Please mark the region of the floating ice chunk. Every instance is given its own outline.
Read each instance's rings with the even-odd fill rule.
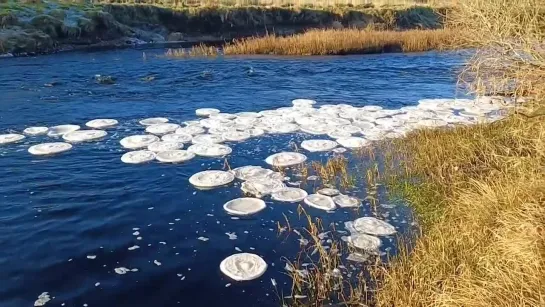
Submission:
[[[357,233],[359,234],[354,234],[348,237],[347,238],[348,243],[354,247],[368,251],[378,251],[378,250],[381,245],[381,240],[378,238],[374,236],[363,233]]]
[[[281,134],[288,133],[292,133],[297,132],[300,128],[297,124],[289,123],[282,123],[280,124],[276,124],[271,126],[269,130],[270,130],[271,133],[277,133]]]
[[[39,295],[37,300],[35,301],[34,306],[45,306],[51,299],[50,294],[49,296],[48,292],[43,292],[43,293]]]
[[[222,157],[228,155],[232,152],[231,148],[225,145],[217,144],[196,144],[189,147],[188,146],[188,151],[200,156],[207,157]]]
[[[334,202],[331,197],[323,195],[317,194],[312,194],[307,196],[304,200],[305,203],[310,206],[319,209],[329,211],[334,210],[336,207]]]
[[[171,123],[163,123],[159,124],[150,125],[146,128],[146,132],[157,135],[163,135],[171,133],[174,133],[179,127],[180,129],[180,125]]]
[[[332,188],[323,188],[319,190],[318,189],[317,193],[320,194],[328,196],[334,196],[339,194],[340,193],[339,190]]]
[[[231,233],[228,232],[224,234],[228,235],[229,239],[231,240],[235,240],[239,237],[234,233],[235,232]]]
[[[249,129],[248,132],[250,133],[251,137],[255,137],[263,135],[266,132],[262,129],[256,128],[251,128],[253,129]]]
[[[144,119],[139,121],[140,124],[144,126],[149,126],[153,125],[167,123],[169,120],[166,118],[160,117],[156,117],[154,118],[150,118]]]
[[[137,245],[135,245],[130,247],[129,246],[128,250],[131,251],[141,248]]]
[[[293,107],[308,107],[313,105],[317,103],[316,102],[315,100],[305,99],[296,99],[292,100]]]
[[[263,200],[256,198],[239,198],[226,202],[223,207],[225,211],[226,211],[230,214],[235,215],[242,216],[254,214],[261,211],[266,208],[266,204]]]
[[[236,142],[240,141],[244,141],[250,138],[251,136],[249,132],[237,131],[230,131],[222,134],[222,138],[226,141],[236,141]]]
[[[221,126],[219,127],[214,127],[209,129],[208,132],[209,134],[213,134],[222,135],[223,133],[236,131],[236,128],[229,126]]]
[[[175,134],[187,135],[185,134],[194,135],[201,134],[205,132],[205,129],[199,125],[192,125],[190,126],[179,128],[175,131]]]
[[[357,262],[360,263],[365,262],[368,260],[369,256],[368,254],[352,253],[346,258],[349,261]]]
[[[93,119],[95,120],[88,121],[86,124],[86,126],[91,128],[98,129],[104,129],[112,127],[117,125],[118,123],[118,121],[114,119]]]
[[[332,151],[337,154],[341,154],[347,151],[347,149],[342,147],[338,147],[332,150]]]
[[[202,236],[197,238],[197,239],[201,241],[205,242],[209,240],[209,238],[203,237]]]
[[[280,167],[284,167],[291,166],[303,163],[306,161],[307,157],[304,155],[299,153],[293,152],[283,152],[275,154],[274,154],[266,158],[265,162],[270,165]]]
[[[236,178],[233,174],[229,172],[216,170],[206,170],[208,171],[203,171],[195,174],[189,178],[189,182],[193,185],[200,188],[212,188],[221,186],[226,185],[232,182]]]
[[[224,140],[221,135],[207,134],[198,134],[200,135],[195,135],[192,139],[192,143],[195,144],[218,144],[223,142]]]
[[[396,233],[395,227],[390,224],[386,222],[373,217],[363,217],[355,220],[352,225],[354,230],[359,233],[364,233],[372,235],[381,236],[387,236]]]
[[[13,134],[4,134],[0,135],[0,145],[7,144],[15,143],[25,139],[25,136],[20,134],[16,134],[12,133]]]
[[[70,132],[63,135],[62,138],[66,141],[74,143],[79,142],[95,141],[104,138],[107,134],[107,132],[102,130],[79,130],[71,132]]]
[[[358,207],[361,205],[361,201],[357,198],[346,195],[338,195],[334,197],[333,196],[333,200],[339,207],[344,208],[354,207]]]
[[[162,136],[161,139],[162,141],[169,142],[187,143],[191,142],[192,138],[193,138],[192,135],[188,134],[179,134],[173,133],[175,134],[167,134]]]
[[[156,156],[154,152],[146,150],[140,150],[138,151],[131,151],[126,153],[121,157],[121,161],[125,163],[132,164],[137,164],[149,162],[154,160]]]
[[[267,264],[262,258],[257,255],[248,253],[240,253],[229,256],[220,263],[220,270],[227,276],[237,281],[244,281],[253,280],[258,278],[262,276],[265,272],[267,268]]]
[[[370,143],[365,139],[360,137],[349,137],[347,138],[341,138],[337,139],[337,142],[342,146],[348,148],[361,148],[366,146]]]
[[[334,139],[343,138],[351,137],[353,135],[350,133],[345,131],[337,130],[333,130],[327,134],[329,137]]]
[[[31,146],[28,150],[29,153],[33,155],[51,155],[60,153],[65,152],[71,149],[72,149],[72,145],[67,143],[61,142],[54,142],[52,143],[44,143],[36,145]]]
[[[135,135],[127,137],[126,137],[121,140],[120,143],[124,148],[131,149],[136,149],[145,148],[151,144],[160,140],[157,136],[151,135]]]
[[[23,130],[24,135],[25,134],[31,136],[43,135],[47,134],[47,133],[49,129],[48,127],[29,127]]]
[[[263,115],[256,112],[241,112],[236,114],[239,118],[258,118],[262,116]]]
[[[268,177],[254,177],[244,182],[241,186],[241,190],[246,193],[251,194],[257,197],[261,197],[283,189],[285,186],[282,181]]]
[[[166,163],[181,163],[189,160],[195,157],[195,154],[191,152],[184,150],[168,150],[166,151],[162,151],[157,153],[156,155],[156,159],[161,162]]]
[[[97,256],[95,255],[87,255],[86,258],[92,260],[96,259]]]
[[[215,113],[217,114],[212,114],[208,117],[215,119],[218,119],[223,121],[227,121],[235,119],[237,116],[233,114],[227,113]]]
[[[274,200],[285,202],[299,202],[304,200],[308,195],[308,194],[305,190],[298,188],[288,187],[286,187],[278,191],[273,192],[271,195]]]
[[[199,116],[203,117],[207,117],[213,114],[217,114],[221,112],[220,111],[219,109],[211,108],[202,108],[195,110],[196,115]]]
[[[114,268],[115,273],[122,275],[126,274],[127,273],[130,271],[128,268],[124,267]]]
[[[183,148],[183,143],[176,142],[162,141],[158,141],[148,145],[148,150],[155,152],[169,151],[176,150]]]
[[[314,140],[306,140],[301,143],[301,147],[311,152],[314,152],[329,151],[333,149],[338,146],[338,143],[334,141],[328,140],[320,140],[316,139]]]
[[[51,137],[59,137],[70,132],[76,131],[80,129],[80,125],[57,125],[59,126],[54,126],[49,128],[47,135]]]
[[[156,260],[154,260],[154,264],[158,266],[161,266],[162,264],[162,263]]]
[[[236,177],[237,178],[244,181],[257,178],[261,178],[268,177],[274,173],[276,173],[270,169],[266,169],[259,166],[241,166],[243,167],[239,167],[232,170]]]
[[[371,122],[367,121],[359,120],[355,120],[353,123],[353,125],[359,127],[363,130],[367,130],[372,129],[375,127],[375,124]]]
[[[323,124],[317,124],[315,125],[301,125],[300,130],[303,132],[310,134],[316,135],[320,135],[327,134],[332,131],[335,130],[335,126],[331,126]]]

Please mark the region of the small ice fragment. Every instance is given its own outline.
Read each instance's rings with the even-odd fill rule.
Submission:
[[[153,207],[149,207],[148,210],[153,210],[155,208]]]
[[[140,270],[136,268],[131,269],[130,271],[134,272],[138,272]]]
[[[137,231],[141,228],[136,227],[136,228],[131,229],[134,231]]]
[[[130,251],[138,249],[140,247],[137,245],[135,245],[128,248],[129,252]]]
[[[250,250],[255,250],[255,248],[254,247],[250,247]]]
[[[235,240],[237,239],[237,235],[233,232],[234,233],[230,233],[228,232],[224,234],[228,235],[230,240]]]
[[[133,232],[133,236],[138,236],[140,233],[138,231],[134,231],[136,232]]]
[[[226,288],[231,286],[231,283],[229,283],[225,285]]]
[[[184,276],[180,279],[181,281],[185,280],[186,276]]]
[[[97,256],[95,255],[87,255],[87,259],[92,259],[90,260],[96,259]]]
[[[100,284],[100,282],[96,282],[98,283],[95,283],[95,287],[98,287]]]
[[[203,237],[202,236],[196,239],[203,241],[204,242],[205,242],[209,240],[209,238]]]
[[[43,292],[43,293],[39,295],[37,300],[35,301],[34,306],[43,306],[48,302],[51,300],[50,295],[49,296],[48,292]]]
[[[162,241],[158,243],[165,245],[167,244],[167,243],[163,241]]]
[[[142,237],[138,237],[135,239],[139,240],[142,240]]]
[[[180,218],[176,218],[175,221],[180,221]]]
[[[303,299],[307,297],[308,296],[302,295],[294,295],[293,297],[296,299]]]
[[[120,268],[116,268],[114,269],[115,273],[122,275],[126,274],[126,273],[130,270],[124,267],[118,267]]]
[[[277,283],[275,279],[271,278],[271,282],[274,287],[278,286],[277,285]]]
[[[239,252],[243,252],[242,251],[240,248],[236,247],[235,246],[235,250]]]

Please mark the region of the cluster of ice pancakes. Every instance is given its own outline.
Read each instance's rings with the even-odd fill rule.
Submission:
[[[396,109],[384,109],[380,106],[372,105],[357,107],[346,104],[327,104],[315,107],[317,101],[306,99],[296,99],[292,101],[292,106],[255,112],[223,113],[218,109],[208,108],[198,109],[194,112],[199,118],[179,124],[169,122],[169,118],[161,117],[146,118],[139,121],[144,133],[126,137],[120,143],[122,147],[133,150],[153,152],[154,159],[131,159],[130,156],[151,157],[151,153],[136,153],[121,159],[125,163],[141,163],[156,160],[165,163],[178,163],[187,161],[195,156],[212,157],[221,157],[232,153],[232,149],[223,142],[240,142],[266,134],[302,133],[316,135],[316,139],[306,140],[301,143],[301,148],[309,152],[334,151],[364,147],[373,141],[404,136],[407,132],[417,129],[461,125],[494,121],[503,118],[502,110],[514,104],[505,99],[493,99],[489,97],[481,97],[474,100],[468,99],[423,99],[415,106],[407,106]],[[20,142],[28,137],[45,136],[52,138],[62,138],[69,143],[96,141],[108,136],[104,130],[115,128],[119,122],[114,119],[94,119],[84,124],[92,130],[82,130],[79,125],[68,124],[50,127],[37,126],[24,129],[22,133],[0,134],[0,145]],[[267,163],[276,166],[287,166],[298,164],[303,157],[291,154],[287,155],[280,153],[267,159]],[[58,148],[58,140],[52,146],[42,146],[41,155],[54,154],[63,151],[53,150],[47,154],[47,148]]]

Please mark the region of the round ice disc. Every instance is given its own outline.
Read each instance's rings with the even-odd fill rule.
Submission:
[[[346,195],[338,195],[333,197],[333,201],[340,207],[343,208],[358,207],[361,205],[361,201],[357,198]]]
[[[33,155],[51,155],[60,153],[65,152],[71,149],[72,145],[68,143],[60,142],[55,142],[51,143],[44,143],[36,145],[31,146],[28,150],[29,153]]]
[[[93,119],[95,120],[88,121],[86,124],[86,126],[91,128],[98,129],[103,129],[112,127],[117,125],[118,123],[118,121],[114,119]]]
[[[174,133],[176,134],[167,134],[162,136],[161,139],[162,141],[169,142],[187,143],[191,142],[192,138],[192,135],[188,134],[178,134]]]
[[[208,157],[222,157],[226,155],[228,155],[232,152],[231,148],[225,145],[217,144],[195,144],[187,148],[188,151],[193,153],[199,156]]]
[[[347,138],[341,138],[337,139],[337,141],[341,146],[349,148],[361,148],[367,146],[369,143],[366,139],[358,137],[349,137]]]
[[[298,131],[300,127],[296,124],[290,123],[285,123],[281,124],[276,124],[272,126],[271,127],[270,129],[271,133],[278,133],[282,134],[287,133],[293,133]]]
[[[222,138],[226,141],[243,141],[248,139],[251,137],[250,133],[246,132],[238,131],[230,131],[222,134]]]
[[[127,137],[126,137],[121,140],[120,143],[124,148],[131,149],[135,149],[144,148],[155,142],[156,142],[160,141],[158,137],[153,135],[135,135]]]
[[[178,124],[168,123],[163,123],[159,124],[155,124],[147,126],[146,131],[146,132],[157,135],[162,135],[166,134],[173,133],[180,127]]]
[[[195,111],[196,115],[198,116],[207,117],[213,114],[217,114],[221,112],[220,111],[219,109],[211,108],[201,108],[196,110]]]
[[[70,132],[76,131],[80,129],[80,125],[57,125],[59,126],[54,126],[49,128],[47,135],[51,137],[57,137],[62,136]]]
[[[128,152],[123,155],[122,154],[121,160],[122,162],[130,164],[137,164],[149,162],[155,159],[156,156],[154,152],[146,150],[137,150],[139,151],[134,151]]]
[[[155,152],[167,151],[178,150],[183,148],[183,143],[175,142],[162,141],[158,141],[148,145],[148,150]]]
[[[300,128],[301,131],[310,134],[316,135],[320,135],[327,134],[332,131],[335,130],[335,126],[323,125],[325,124],[320,124],[318,125],[302,125]]]
[[[381,240],[378,238],[374,236],[366,234],[355,234],[350,236],[348,242],[353,246],[360,249],[368,251],[377,251],[381,245]]]
[[[220,263],[220,270],[227,276],[237,281],[245,281],[257,279],[263,275],[267,269],[267,264],[262,258],[257,255],[248,253],[240,253],[229,256]]]
[[[282,181],[273,178],[267,177],[260,177],[258,178],[252,178],[242,183],[241,190],[246,193],[253,195],[257,197],[261,197],[283,189],[285,186]]]
[[[304,200],[308,195],[308,194],[305,190],[298,188],[290,187],[286,187],[282,189],[271,194],[272,199],[283,202],[299,202]]]
[[[66,141],[74,143],[78,142],[82,142],[95,141],[104,138],[107,134],[108,133],[102,130],[78,130],[76,131],[70,132],[63,135],[63,139]]]
[[[233,169],[232,171],[237,179],[244,180],[250,180],[250,179],[266,177],[274,173],[274,171],[272,170],[263,168],[259,166],[244,166]]]
[[[140,124],[144,126],[149,126],[157,124],[167,123],[169,121],[167,118],[159,117],[155,117],[153,118],[147,118],[139,121]]]
[[[334,141],[328,140],[306,140],[301,143],[301,147],[311,152],[314,152],[329,151],[333,149],[338,146],[338,143]]]
[[[343,138],[351,137],[352,136],[351,133],[349,133],[345,131],[337,130],[333,130],[327,134],[329,137],[334,139]]]
[[[363,217],[355,220],[353,224],[354,229],[358,232],[379,236],[387,236],[396,233],[396,230],[394,226],[386,222],[373,217]]]
[[[304,155],[299,153],[293,152],[283,152],[275,154],[274,154],[266,158],[265,162],[270,165],[280,167],[284,167],[291,166],[303,163],[306,161],[307,157]]]
[[[163,151],[156,153],[156,159],[161,162],[166,163],[181,163],[189,160],[195,157],[195,154],[187,151],[185,150],[170,150],[166,151]]]
[[[189,182],[196,187],[203,188],[212,188],[226,185],[232,182],[235,178],[233,174],[229,172],[216,170],[206,170],[208,171],[203,171],[195,174],[189,178]]]
[[[305,203],[310,206],[319,209],[329,211],[334,210],[336,207],[334,202],[331,197],[323,195],[317,194],[312,194],[307,196],[304,200]]]
[[[183,128],[179,128],[174,132],[177,134],[184,134],[195,135],[205,133],[205,129],[199,125],[190,125],[192,126],[181,127]]]
[[[244,198],[239,198],[231,200],[224,204],[224,210],[230,214],[235,215],[242,216],[251,215],[261,211],[267,207],[264,201],[258,198],[252,198],[246,197]]]
[[[49,129],[48,127],[29,127],[23,130],[23,132],[24,134],[32,136],[43,135],[47,134],[47,133]]]
[[[25,136],[20,134],[15,134],[11,133],[13,134],[1,134],[0,137],[0,145],[14,143],[22,140],[25,139]]]
[[[334,196],[339,194],[340,193],[339,190],[332,188],[323,188],[319,190],[318,189],[317,193],[323,195],[330,196]]]
[[[223,142],[224,140],[221,135],[209,134],[201,134],[193,136],[192,141],[193,144],[218,144]]]

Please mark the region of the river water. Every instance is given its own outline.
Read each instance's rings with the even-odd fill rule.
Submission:
[[[298,235],[279,236],[276,223],[288,216],[294,228],[305,224],[297,216],[297,205],[281,203],[265,198],[268,208],[250,218],[233,219],[221,209],[225,201],[242,196],[239,184],[207,191],[197,190],[187,182],[192,174],[207,169],[222,169],[225,159],[197,158],[178,166],[153,163],[142,165],[123,164],[119,158],[125,151],[119,145],[120,138],[143,131],[137,122],[142,118],[164,116],[177,123],[196,118],[194,109],[212,106],[226,112],[257,111],[289,106],[294,98],[312,98],[323,104],[377,105],[390,108],[413,105],[422,98],[450,98],[455,96],[455,73],[463,63],[462,55],[447,53],[432,53],[300,58],[250,57],[207,59],[169,59],[161,57],[163,50],[147,50],[145,58],[141,49],[85,53],[70,53],[30,58],[5,59],[0,61],[0,133],[20,131],[29,126],[68,124],[81,124],[95,118],[115,118],[121,123],[102,141],[77,145],[68,153],[53,157],[38,158],[27,153],[28,146],[44,141],[45,137],[26,138],[22,143],[0,147],[0,277],[4,284],[0,289],[0,307],[32,306],[41,293],[48,292],[52,299],[47,306],[278,306],[277,293],[289,295],[290,281],[285,275],[283,257],[293,259],[299,249]],[[267,165],[262,161],[271,154],[292,148],[290,144],[314,137],[303,134],[266,136],[231,145],[233,153],[229,158],[230,166]],[[264,277],[248,282],[233,282],[219,271],[219,262],[239,250],[256,253],[270,265]],[[333,213],[307,208],[310,215],[323,218],[325,225],[334,224],[342,229],[343,222],[371,213],[366,203],[360,211],[338,209]],[[411,230],[410,210],[401,204],[382,208],[395,218],[391,221],[402,235]],[[98,85],[92,77],[97,74],[117,77],[115,85]],[[120,275],[113,272],[116,267],[138,268],[138,271]],[[310,159],[324,161],[329,154],[308,154]],[[383,247],[395,253],[394,237]],[[363,199],[365,187],[361,186],[353,192]],[[140,79],[153,73],[155,80],[147,82]],[[232,241],[225,232],[236,233],[237,239]],[[276,280],[278,288],[272,287],[271,278]],[[307,189],[310,193],[316,187],[309,185]],[[139,249],[129,250],[135,244]]]

